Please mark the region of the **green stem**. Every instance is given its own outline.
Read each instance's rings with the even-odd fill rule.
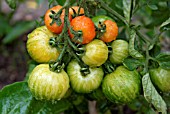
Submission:
[[[110,13],[114,15],[123,22],[124,22],[127,27],[129,28],[129,25],[125,18],[118,13],[114,10],[112,9],[105,3],[101,0],[99,0],[99,2],[102,8],[106,10]]]
[[[147,38],[137,30],[136,31],[137,35],[143,40],[145,41],[145,43],[149,42],[149,43],[153,42],[151,40]]]
[[[144,74],[148,72],[149,68],[149,61],[150,57],[149,52],[149,43],[146,43],[147,46],[146,51],[146,59],[145,63]]]

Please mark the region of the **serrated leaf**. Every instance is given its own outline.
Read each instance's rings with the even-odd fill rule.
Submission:
[[[123,12],[126,19],[128,23],[130,23],[131,17],[131,12],[132,8],[131,10],[132,0],[123,0]]]
[[[14,26],[10,32],[11,33],[7,33],[9,34],[2,40],[3,44],[8,44],[12,42],[14,42],[12,41],[16,39],[20,37],[18,36],[20,36],[29,30],[33,28],[34,28],[35,24],[35,22],[31,21],[24,21],[26,22],[21,22],[19,23],[15,26]]]
[[[9,85],[3,88],[0,92],[0,113],[3,114],[50,114],[48,113],[58,114],[66,110],[71,106],[70,103],[66,100],[61,100],[53,104],[51,102],[43,101],[38,101],[34,99],[30,92],[28,87],[27,82],[16,82],[16,83]]]
[[[160,54],[156,56],[156,59],[160,66],[161,67],[165,69],[170,69],[170,52],[163,52],[165,53],[160,53]]]
[[[150,103],[156,108],[158,112],[162,112],[162,114],[167,114],[167,107],[165,102],[159,94],[153,85],[150,78],[149,73],[148,73],[144,75],[142,79],[142,82],[144,94],[145,99]]]
[[[133,58],[126,58],[125,60],[124,58],[123,65],[129,69],[129,70],[133,70],[137,68],[139,66],[143,65],[144,63],[144,61]]]
[[[160,29],[162,29],[170,24],[170,16],[169,19],[166,20],[166,21],[161,24]],[[168,28],[170,29],[170,25]]]

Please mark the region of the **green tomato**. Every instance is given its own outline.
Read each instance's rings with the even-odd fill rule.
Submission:
[[[152,69],[149,71],[151,79],[153,83],[157,88],[163,92],[170,92],[170,81],[169,83],[170,79],[170,70],[162,69],[164,68],[158,67],[160,68]]]
[[[39,27],[34,30],[34,31],[29,34],[28,35],[27,45],[25,46],[27,46],[27,50],[29,54],[32,58],[34,60],[39,63],[46,63],[52,60],[56,60],[58,58],[59,54],[59,53],[55,47],[51,47],[49,44],[49,41],[51,37],[55,37],[56,35],[54,34],[45,27],[47,26],[41,26],[43,27]]]
[[[111,45],[112,49],[112,52],[110,56],[109,57],[110,61],[114,64],[121,64],[125,58],[127,58],[129,54],[128,53],[128,42],[127,42],[124,40],[116,40],[114,41],[113,41]]]
[[[101,67],[97,68],[89,68],[90,72],[91,73],[84,76],[82,74],[80,70],[81,68],[77,61],[76,60],[72,60],[68,65],[67,68],[67,72],[70,79],[70,81],[72,89],[78,93],[89,93],[98,88],[100,85],[102,81],[104,74],[104,73]]]
[[[97,39],[94,40],[86,45],[85,48],[85,52],[82,58],[82,60],[83,62],[91,67],[101,66],[108,58],[108,48],[106,44],[102,41]]]
[[[41,64],[37,66],[36,66],[31,73],[28,80],[28,85],[30,89],[30,90],[37,100],[48,100],[52,101],[59,100],[64,97],[64,96],[69,88],[69,78],[66,72],[63,69],[60,73],[56,73],[49,70],[49,65],[47,64]]]
[[[107,98],[111,101],[115,103],[126,103],[131,102],[140,94],[141,86],[141,79],[137,71],[136,70],[132,71],[127,70],[124,66],[119,66],[115,71],[110,74],[109,74],[105,76],[102,84],[102,88],[103,92]]]
[[[103,15],[99,15],[92,18],[93,23],[94,21],[95,26],[97,26],[98,28],[99,22],[104,22],[106,20],[110,20],[115,21],[113,19],[107,16]]]

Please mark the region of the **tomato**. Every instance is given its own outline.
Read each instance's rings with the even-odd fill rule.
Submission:
[[[170,76],[170,70],[162,69],[164,68],[158,67],[160,68],[152,69],[149,71],[151,79],[153,83],[157,88],[163,92],[170,92],[170,82],[169,84]]]
[[[66,72],[63,69],[60,73],[56,73],[49,70],[49,65],[47,64],[41,64],[37,66],[36,66],[31,73],[28,80],[28,85],[30,89],[30,90],[37,100],[48,100],[52,101],[59,100],[64,97],[69,87],[69,78]]]
[[[101,25],[98,23],[102,23],[101,24],[106,26],[105,31],[102,35],[103,36],[98,37],[103,41],[106,42],[110,42],[114,40],[116,40],[116,38],[118,34],[118,27],[116,23],[113,19],[107,16],[103,15],[98,15],[100,16],[93,17],[92,20],[94,23],[96,27],[101,28]]]
[[[69,13],[73,16],[74,15],[73,8],[74,10],[76,13],[77,14],[78,14],[79,6],[71,6],[73,7],[69,8]],[[81,8],[80,9],[79,15],[83,15],[84,14],[84,10],[85,9]]]
[[[58,58],[59,54],[59,53],[56,48],[52,47],[49,45],[49,41],[51,37],[55,37],[56,35],[54,34],[45,27],[47,26],[43,26],[36,28],[34,31],[29,34],[28,33],[28,38],[26,46],[27,46],[27,50],[29,54],[32,58],[34,60],[39,63],[46,63],[52,60],[56,60]]]
[[[53,32],[54,33],[58,34],[61,33],[64,25],[64,17],[65,13],[64,12],[66,11],[62,11],[62,12],[60,16],[61,21],[61,25],[58,25],[54,22],[51,26],[50,23],[52,23],[52,18],[51,20],[50,15],[52,15],[51,11],[54,11],[56,13],[63,7],[59,5],[56,6],[55,6],[47,10],[45,14],[44,20],[45,24],[49,30]],[[69,19],[71,22],[72,17],[70,13],[69,15]]]
[[[68,65],[67,68],[67,72],[70,79],[70,81],[72,89],[78,93],[89,93],[98,88],[100,85],[102,81],[104,74],[104,73],[101,67],[97,68],[89,68],[90,72],[91,73],[84,76],[82,74],[80,71],[81,67],[80,66],[76,60],[72,60]]]
[[[103,22],[106,26],[106,32],[99,38],[103,41],[106,42],[110,42],[114,40],[116,40],[116,38],[118,34],[118,27],[116,23],[117,22],[114,22],[110,20],[107,20]]]
[[[95,26],[99,27],[98,26],[100,21],[102,23],[107,20],[111,20],[114,21],[112,18],[105,15],[99,15],[92,18],[93,23],[94,21]]]
[[[82,31],[82,39],[83,39],[81,43],[82,44],[86,44],[93,40],[94,39],[96,34],[95,29],[94,23],[92,21],[89,17],[83,16],[80,16],[76,17],[72,20],[70,24],[73,30],[76,31]],[[74,36],[69,30],[69,34],[71,38],[74,38]],[[75,41],[78,42],[80,41]]]
[[[115,71],[111,73],[106,75],[103,80],[102,87],[103,93],[105,94],[106,98],[110,100],[111,102],[118,103],[126,103],[131,102],[140,94],[141,86],[141,79],[137,71],[136,70],[132,71],[127,70],[124,66],[118,66]]]
[[[124,40],[116,40],[112,42],[111,46],[112,48],[112,52],[109,57],[110,61],[114,64],[121,64],[125,58],[127,58],[129,54],[128,53],[128,42]]]
[[[102,41],[97,39],[94,40],[90,42],[91,43],[86,44],[85,48],[85,52],[82,58],[82,60],[83,62],[91,67],[100,66],[104,63],[105,63],[105,62],[108,58],[108,48],[106,44]]]

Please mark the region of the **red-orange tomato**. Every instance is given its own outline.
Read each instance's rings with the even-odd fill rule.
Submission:
[[[82,40],[81,44],[86,44],[93,40],[94,39],[96,34],[95,30],[95,26],[93,22],[89,17],[83,16],[80,16],[76,17],[72,20],[70,24],[73,30],[76,31],[82,31],[82,36],[83,40]],[[73,38],[74,38],[74,36],[69,30],[70,37]]]
[[[51,26],[50,24],[52,21],[52,19],[50,17],[51,13],[52,15],[51,10],[55,12],[56,13],[63,7],[59,5],[58,5],[56,6],[55,6],[51,8],[46,11],[44,19],[46,27],[52,32],[58,34],[62,32],[62,29],[64,25],[64,18],[65,12],[63,9],[61,16],[60,17],[62,24],[60,26],[55,23],[54,22]],[[69,19],[71,22],[72,17],[70,13],[69,15]]]
[[[69,8],[69,13],[72,15],[74,15],[73,8],[77,14],[78,13],[79,7],[80,6],[71,6],[73,7]],[[80,12],[79,13],[80,15],[84,14],[84,9],[82,8],[80,8]]]
[[[110,42],[114,40],[116,40],[116,38],[118,34],[118,27],[116,23],[117,22],[115,22],[111,20],[107,20],[103,22],[106,26],[106,32],[102,35],[100,39],[105,42]]]

